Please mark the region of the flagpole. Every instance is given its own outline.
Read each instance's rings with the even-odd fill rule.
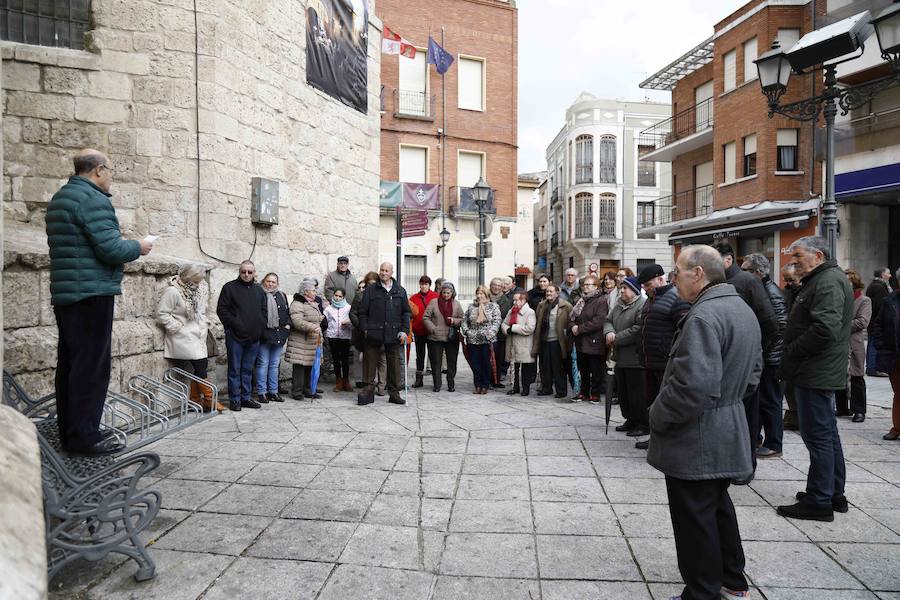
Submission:
[[[441,170],[441,218],[442,232],[446,230],[446,151],[447,125],[446,102],[445,79],[445,74],[441,74],[442,84],[442,131],[440,139],[441,141],[441,157],[442,161]],[[445,279],[446,248],[446,244],[441,248],[441,277]],[[442,25],[441,30],[441,46],[445,48],[444,29]]]

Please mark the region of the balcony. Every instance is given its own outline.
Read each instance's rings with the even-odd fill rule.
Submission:
[[[638,232],[655,227],[710,214],[713,210],[714,192],[714,185],[708,185],[687,190],[655,200],[652,212],[643,214],[638,223]]]
[[[551,192],[550,202],[552,207],[559,199],[559,189],[557,188]]]
[[[393,89],[394,117],[430,121],[434,121],[435,95],[428,95],[424,92],[395,89]]]
[[[656,149],[643,155],[641,159],[647,161],[670,162],[679,155],[712,144],[714,119],[713,99],[709,98],[682,111],[673,116],[646,129],[639,134],[639,145],[650,146]]]
[[[551,251],[559,246],[559,236],[558,232],[554,232],[551,236],[550,245]]]

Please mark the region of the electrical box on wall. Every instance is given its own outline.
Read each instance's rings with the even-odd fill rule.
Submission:
[[[269,226],[278,224],[279,182],[259,177],[253,177],[251,180],[252,191],[251,196],[251,222],[256,225]]]

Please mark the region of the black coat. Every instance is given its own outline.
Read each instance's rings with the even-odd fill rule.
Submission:
[[[527,302],[530,307],[535,311],[538,305],[538,304],[546,298],[546,291],[541,289],[536,286],[527,292]]]
[[[356,315],[359,327],[365,337],[365,344],[374,345],[396,344],[400,343],[398,337],[400,331],[410,335],[410,326],[411,312],[406,291],[393,279],[393,284],[389,293],[380,282],[367,287],[357,308]]]
[[[757,318],[762,336],[762,347],[764,354],[768,354],[770,347],[777,341],[778,323],[770,298],[759,278],[740,269],[736,264],[732,264],[726,271],[727,282],[734,286],[737,292],[753,311]]]
[[[780,364],[783,353],[784,345],[784,332],[786,327],[788,316],[788,309],[782,292],[778,286],[768,276],[763,279],[764,288],[767,294],[776,318],[777,328],[777,333],[767,349],[764,357],[766,365],[774,366]]]
[[[869,333],[872,333],[877,325],[881,307],[890,294],[887,283],[879,279],[871,281],[864,294],[871,299],[872,305],[872,316],[868,328]]]
[[[873,333],[874,342],[876,350],[876,369],[882,372],[891,373],[900,354],[900,292],[895,291],[886,298],[882,305],[876,327]]]
[[[654,296],[645,302],[640,319],[641,325],[638,351],[642,365],[646,368],[657,370],[665,370],[668,358],[676,328],[680,320],[690,309],[690,304],[681,298],[672,284],[656,288]]]
[[[280,291],[275,294],[275,301],[277,306],[279,326],[273,329],[265,326],[260,340],[262,343],[280,345],[285,344],[290,334],[290,327],[291,321],[287,297],[283,292]],[[264,313],[267,321],[268,307],[268,299],[264,297],[266,309]]]
[[[225,329],[238,343],[253,343],[259,341],[266,326],[266,302],[265,293],[259,285],[253,282],[247,283],[238,278],[225,284],[220,293],[217,306],[217,314]]]

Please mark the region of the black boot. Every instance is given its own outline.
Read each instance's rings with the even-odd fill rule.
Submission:
[[[447,379],[447,391],[450,392],[454,392],[455,390],[455,386],[454,379],[448,376]]]
[[[412,386],[414,388],[420,388],[424,386],[423,377],[424,375],[422,371],[416,371],[415,377],[415,381]],[[435,391],[439,391],[439,386],[440,385],[436,384],[437,389]]]

